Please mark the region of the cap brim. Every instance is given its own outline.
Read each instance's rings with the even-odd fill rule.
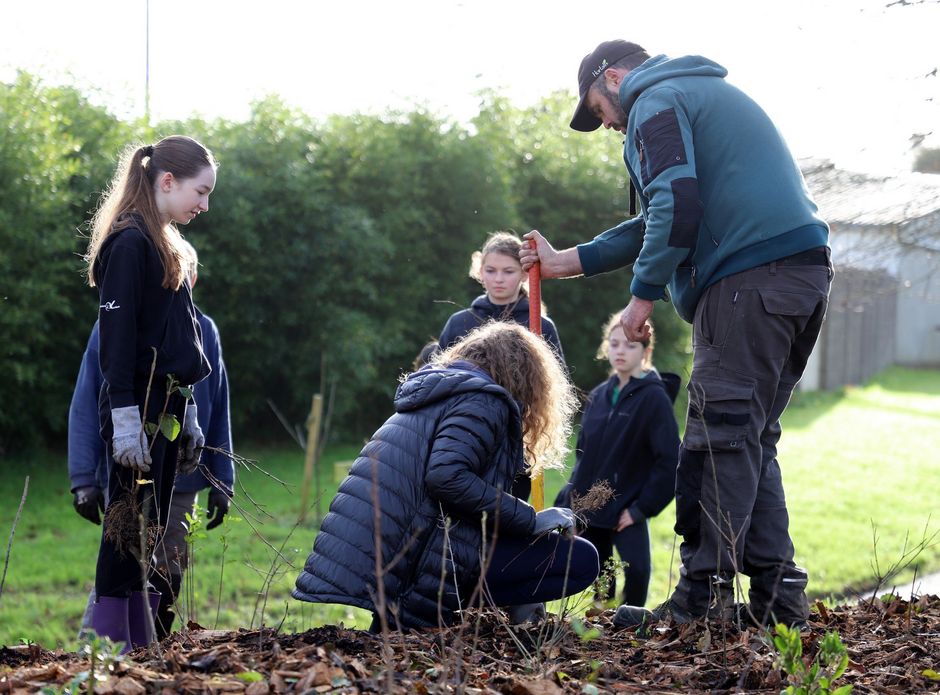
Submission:
[[[579,101],[569,127],[577,131],[584,132],[591,132],[599,128],[602,124],[601,120],[594,116],[590,111],[586,103],[586,99],[588,92],[586,92]]]

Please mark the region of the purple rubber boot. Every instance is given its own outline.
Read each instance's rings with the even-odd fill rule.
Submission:
[[[116,597],[99,596],[92,609],[91,628],[99,637],[107,637],[116,643],[123,643],[121,654],[130,652],[131,644],[129,630],[128,611],[129,599]]]
[[[128,632],[131,645],[134,649],[148,645],[154,641],[154,633],[151,627],[154,623],[161,596],[160,592],[149,590],[147,594],[148,604],[144,599],[144,592],[140,591],[132,592],[128,601]]]

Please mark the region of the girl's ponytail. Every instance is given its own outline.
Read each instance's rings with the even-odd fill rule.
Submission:
[[[110,234],[132,226],[143,226],[142,231],[152,239],[159,253],[164,270],[163,287],[177,290],[185,278],[184,266],[187,256],[182,246],[182,237],[173,223],[164,224],[156,203],[154,188],[158,176],[163,172],[169,172],[179,180],[194,177],[206,166],[217,167],[211,154],[201,143],[185,136],[174,135],[160,140],[156,145],[130,146],[123,153],[115,175],[108,189],[104,192],[91,222],[91,234],[88,249],[84,257],[87,264],[87,278],[90,286],[96,286],[95,263],[103,244]]]

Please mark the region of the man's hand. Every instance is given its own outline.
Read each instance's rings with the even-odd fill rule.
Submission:
[[[84,518],[97,525],[101,524],[100,514],[104,512],[104,502],[101,489],[95,486],[84,486],[76,489],[74,493],[73,504],[76,511]]]
[[[625,508],[621,513],[616,530],[619,532],[630,526],[634,525],[634,521],[628,509]]]
[[[535,248],[530,248],[528,243],[524,244],[520,254],[520,260],[523,270],[527,272],[534,263],[540,262],[540,276],[544,278],[558,278],[573,277],[579,275],[583,272],[576,246],[560,251],[556,251],[546,238],[541,235],[537,230],[533,230],[523,236],[525,240],[535,241]]]
[[[646,323],[653,311],[653,302],[633,296],[621,315],[621,324],[626,340],[633,342],[643,342],[649,338],[650,330]]]
[[[230,503],[230,498],[226,493],[213,487],[209,493],[207,504],[207,519],[209,520],[206,526],[206,530],[211,530],[222,524],[224,518],[229,511]]]

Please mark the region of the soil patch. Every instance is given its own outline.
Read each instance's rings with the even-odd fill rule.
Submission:
[[[787,686],[787,675],[779,669],[766,632],[716,622],[657,626],[649,637],[613,627],[611,610],[587,618],[574,631],[571,624],[550,619],[540,628],[510,628],[495,612],[471,613],[463,626],[439,630],[383,636],[331,625],[296,634],[279,633],[273,629],[222,631],[207,630],[195,625],[166,639],[157,649],[138,650],[113,662],[107,678],[97,684],[95,692],[126,695],[149,693],[336,693],[446,693],[532,695],[568,693],[703,693],[778,692]],[[911,602],[898,598],[871,601],[830,609],[818,604],[802,637],[804,657],[812,659],[825,632],[837,630],[849,652],[849,668],[836,685],[852,684],[856,693],[938,693],[940,683],[940,598],[927,596]],[[0,693],[87,692],[69,685],[81,681],[89,666],[88,655],[42,649],[38,644],[0,648]]]

